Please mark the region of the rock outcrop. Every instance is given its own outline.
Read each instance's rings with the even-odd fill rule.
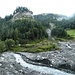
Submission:
[[[27,11],[23,12],[19,12],[13,15],[12,21],[17,20],[21,19],[19,20],[24,19],[29,19],[27,18],[32,19],[34,18],[32,13],[30,12],[25,12]]]

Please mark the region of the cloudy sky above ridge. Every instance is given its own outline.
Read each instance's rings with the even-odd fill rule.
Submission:
[[[13,13],[13,12],[16,8],[16,7],[20,6],[24,6],[33,11],[33,14],[49,13],[63,14],[64,15],[70,16],[75,13],[75,0],[0,0],[0,16],[3,17],[6,15],[9,15]]]

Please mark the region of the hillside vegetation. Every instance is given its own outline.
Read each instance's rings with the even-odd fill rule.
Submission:
[[[30,18],[28,14],[26,14],[30,12],[32,15],[32,12],[28,9],[24,7],[18,7],[13,13],[13,15],[5,16],[4,20],[3,18],[0,18],[0,41],[1,39],[0,44],[1,44],[0,51],[2,51],[0,52],[9,50],[16,51],[23,51],[34,52],[49,51],[53,49],[54,48],[56,48],[56,46],[52,44],[46,45],[48,44],[43,45],[43,42],[41,45],[40,42],[42,39],[42,42],[45,37],[47,40],[48,36],[48,33],[47,35],[46,30],[47,26],[42,22],[38,21],[33,18]],[[38,43],[34,41],[39,40],[38,45],[37,44]],[[33,40],[35,43],[35,44],[33,44]]]
[[[8,15],[10,16],[5,16],[5,18],[0,18],[0,42],[1,46],[0,47],[0,51],[12,50],[13,51],[22,51],[35,52],[48,51],[58,49],[58,47],[54,44],[55,42],[53,41],[52,43],[52,39],[51,41],[47,39],[49,38],[50,40],[53,36],[55,38],[66,38],[66,39],[68,38],[75,37],[74,30],[72,30],[73,29],[75,29],[75,16],[71,17],[72,18],[67,19],[67,17],[63,15],[53,14],[47,14],[33,15],[33,12],[28,9],[29,8],[23,7],[18,7],[13,13],[13,14]],[[49,37],[48,36],[47,31],[46,33],[46,29],[50,29],[51,31],[51,33],[52,37]],[[52,24],[56,27],[53,27],[51,30],[51,24]],[[46,39],[46,42],[42,42],[45,40],[43,39]],[[71,29],[71,30],[67,30],[68,29],[70,29]],[[36,41],[38,40],[39,42]],[[40,44],[41,41],[42,43]],[[66,33],[66,29],[67,31]],[[33,43],[34,42],[36,43]]]

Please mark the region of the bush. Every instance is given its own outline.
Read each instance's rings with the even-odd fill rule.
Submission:
[[[67,37],[68,35],[67,33],[64,29],[60,28],[56,28],[58,27],[54,28],[51,32],[51,35],[54,36],[61,38],[63,37]]]
[[[6,51],[5,50],[6,46],[4,42],[2,41],[0,41],[0,52]]]
[[[8,39],[6,40],[5,41],[6,46],[8,49],[14,46],[15,45],[15,41],[12,39]]]

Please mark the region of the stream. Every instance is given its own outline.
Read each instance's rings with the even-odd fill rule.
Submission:
[[[46,72],[46,74],[55,75],[75,75],[73,74],[67,73],[59,70],[47,67],[34,65],[27,63],[23,60],[19,54],[14,54],[15,59],[16,57],[16,62],[20,64],[21,66],[30,68],[31,69],[35,71],[42,72],[45,74]]]

